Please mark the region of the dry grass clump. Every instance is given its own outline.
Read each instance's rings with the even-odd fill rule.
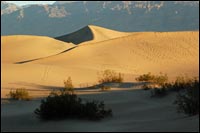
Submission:
[[[29,95],[28,91],[24,88],[18,88],[15,90],[11,90],[8,95],[8,97],[12,98],[10,99],[19,100],[28,100],[26,101],[31,100],[31,97]]]
[[[106,91],[111,90],[111,87],[110,86],[102,85],[100,87],[101,91]]]
[[[119,83],[123,82],[123,75],[120,73],[116,73],[115,71],[111,70],[107,70],[109,69],[105,70],[100,73],[99,74],[98,81],[100,84],[107,83],[113,83],[111,82]]]

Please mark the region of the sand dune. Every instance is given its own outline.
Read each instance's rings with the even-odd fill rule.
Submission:
[[[147,32],[145,33],[139,33],[123,37],[113,39],[97,43],[92,44],[88,44],[82,45],[68,52],[60,54],[54,57],[46,58],[37,61],[31,62],[36,64],[51,65],[56,64],[61,67],[85,68],[86,69],[97,70],[110,69],[127,73],[140,74],[150,72],[156,73],[163,72],[167,73],[171,76],[185,73],[191,76],[198,76],[199,68],[199,45],[198,40],[199,32],[166,32],[162,33],[156,32]]]
[[[129,35],[134,33],[129,33],[116,31],[100,27],[91,25],[90,25],[70,34],[65,35],[58,37],[56,37],[56,39],[67,42],[71,42],[75,44],[85,43],[93,43],[102,41],[107,40],[114,38],[116,38]]]
[[[43,86],[63,86],[63,80],[70,76],[71,76],[74,84],[78,87],[82,84],[93,84],[97,83],[98,76],[97,73],[105,69],[109,69],[124,73],[126,81],[134,81],[135,76],[149,72],[157,74],[160,72],[167,73],[170,78],[171,79],[180,74],[186,74],[189,76],[199,76],[199,32],[139,32],[127,36],[115,38],[95,43],[86,43],[75,48],[69,51],[58,54],[56,53],[58,53],[66,49],[66,45],[62,43],[54,46],[54,39],[46,39],[46,44],[37,42],[36,46],[31,46],[36,43],[31,43],[29,39],[27,45],[31,45],[30,47],[15,47],[21,43],[6,46],[3,43],[2,54],[3,52],[1,73],[2,82],[2,86],[1,84],[3,94],[0,96],[4,96],[9,90],[5,88],[11,88],[23,86],[24,87],[37,90],[38,86],[31,85],[36,84]],[[13,62],[36,58],[43,57],[42,59],[31,61],[21,64],[13,64]],[[14,42],[16,40],[8,37],[6,43]],[[57,54],[49,57],[45,57],[51,54]],[[11,50],[8,54],[6,48]],[[39,50],[39,53],[34,52]],[[26,42],[22,45],[25,46]],[[51,44],[47,46],[51,41]]]
[[[96,84],[98,77],[97,73],[105,69],[109,69],[124,73],[124,83],[119,87],[114,86],[108,93],[93,89],[87,90],[79,89],[77,93],[82,97],[87,98],[102,100],[114,111],[114,117],[103,120],[98,123],[86,121],[74,120],[70,120],[46,122],[39,121],[33,114],[34,109],[38,107],[40,103],[38,99],[29,102],[17,101],[5,102],[1,105],[2,109],[1,118],[1,131],[155,131],[199,131],[199,120],[198,116],[190,117],[186,117],[182,114],[178,114],[175,107],[172,103],[176,97],[174,92],[165,97],[160,99],[156,99],[150,98],[149,91],[140,90],[141,86],[139,86],[133,83],[135,76],[149,72],[156,73],[163,72],[168,74],[169,78],[172,79],[176,76],[182,74],[186,74],[189,76],[199,76],[199,32],[187,31],[189,32],[149,32],[127,33],[117,32],[99,27],[93,26],[89,26],[73,34],[59,39],[77,44],[81,43],[81,45],[75,45],[71,43],[67,43],[46,37],[30,36],[9,36],[1,37],[2,41],[1,46],[1,99],[6,97],[11,88],[25,87],[33,98],[43,97],[47,96],[52,89],[57,89],[63,86],[63,81],[70,76],[75,87],[87,87],[85,86]],[[91,39],[91,33],[93,34]]]
[[[65,43],[61,41],[60,41],[47,37],[37,36],[18,35],[14,36],[5,36],[1,37],[1,42],[2,40],[1,47],[1,62],[6,63],[12,63],[35,59],[49,56],[57,54],[66,50],[70,48],[74,47],[74,45],[69,43]]]

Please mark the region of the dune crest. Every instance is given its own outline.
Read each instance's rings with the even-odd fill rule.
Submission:
[[[97,73],[103,70],[109,69],[126,74],[125,81],[134,81],[134,77],[146,73],[151,72],[157,74],[161,72],[168,74],[169,79],[181,74],[186,74],[189,76],[198,76],[199,70],[199,31],[175,32],[148,32],[126,33],[129,35],[116,37],[121,34],[116,34],[115,38],[102,41],[101,36],[104,40],[105,36],[111,31],[109,29],[103,33],[101,28],[94,28],[90,26],[94,30],[93,33],[96,33],[97,39],[101,40],[95,43],[85,42],[84,45],[75,45],[49,38],[32,37],[28,36],[2,37],[2,44],[1,48],[2,55],[1,60],[2,65],[1,72],[3,97],[8,90],[7,88],[24,86],[33,89],[37,89],[46,86],[63,86],[63,81],[70,76],[72,79],[75,86],[79,87],[80,84],[85,83],[96,83],[98,78]],[[14,64],[15,62],[24,61],[30,60],[22,64]],[[31,60],[32,59],[38,59],[36,60]],[[98,38],[100,34],[100,39]]]
[[[33,60],[39,58],[41,58],[57,54],[75,46],[74,44],[70,43],[65,43],[61,41],[56,40],[49,37],[41,36],[36,36],[20,35],[17,35],[13,36],[2,36],[1,39],[2,40],[1,47],[1,53],[2,57],[1,58],[1,62],[12,63],[20,62],[28,60]]]
[[[60,66],[75,66],[82,67],[90,69],[96,69],[100,70],[105,69],[111,69],[118,70],[124,72],[130,73],[140,74],[148,72],[157,72],[162,71],[171,74],[190,73],[188,74],[194,73],[193,74],[199,71],[198,67],[199,63],[198,59],[199,47],[198,40],[199,32],[142,32],[135,34],[118,38],[96,43],[86,45],[82,45],[66,53],[61,54],[56,56],[39,60],[32,63],[47,64],[52,64],[52,62],[56,62]],[[66,60],[65,64],[62,60]]]
[[[54,38],[65,42],[71,42],[75,44],[92,43],[99,42],[115,38],[125,36],[132,34],[132,33],[121,32],[108,29],[105,28],[92,25],[89,25],[85,27],[80,29],[80,30],[74,32],[70,34],[65,35],[58,37]]]

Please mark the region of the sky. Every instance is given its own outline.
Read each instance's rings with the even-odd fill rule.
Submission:
[[[29,4],[51,4],[55,2],[56,1],[7,1],[5,2],[12,3],[16,4],[20,6],[21,6]]]

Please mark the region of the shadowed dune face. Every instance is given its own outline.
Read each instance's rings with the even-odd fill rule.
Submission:
[[[58,37],[55,38],[55,39],[70,43],[71,42],[75,44],[79,44],[83,42],[90,41],[94,39],[94,36],[91,30],[88,26],[85,27],[77,31],[70,34],[65,35]]]
[[[131,34],[131,33],[120,32],[96,26],[90,25],[70,34],[65,35],[58,37],[54,38],[65,42],[71,42],[75,44],[87,43],[91,42],[89,43],[99,42],[115,38],[125,36]]]

